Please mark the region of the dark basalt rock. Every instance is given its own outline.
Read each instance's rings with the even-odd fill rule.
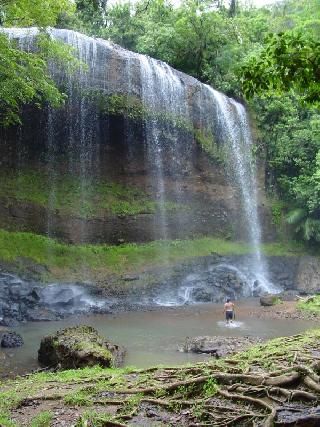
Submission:
[[[7,332],[2,336],[0,345],[4,348],[13,348],[22,346],[24,343],[23,339],[20,335],[15,332]]]
[[[282,406],[277,412],[277,417],[275,421],[275,426],[315,427],[320,426],[320,406],[310,407],[306,405],[296,403],[294,404],[287,404]]]
[[[105,367],[116,367],[122,364],[125,353],[124,347],[112,344],[99,335],[95,329],[89,326],[77,326],[60,330],[52,335],[44,337],[41,341],[40,348],[38,352],[38,360],[42,366],[59,367],[63,369],[68,369],[81,368],[87,366],[99,365]]]
[[[74,314],[99,313],[110,312],[109,305],[99,292],[92,285],[66,284],[61,283],[44,285],[40,283],[29,280],[23,280],[14,275],[0,272],[0,325],[5,326],[16,326],[19,322],[28,321],[45,321],[58,320]]]

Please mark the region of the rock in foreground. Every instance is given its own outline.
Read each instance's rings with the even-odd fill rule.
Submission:
[[[124,348],[108,342],[102,337],[98,333],[95,329],[89,326],[77,326],[60,330],[53,335],[44,337],[41,341],[40,348],[38,352],[38,359],[41,365],[53,367],[59,366],[63,369],[71,369],[97,365],[105,367],[116,367],[121,365],[125,352]]]
[[[191,338],[187,337],[185,342],[181,350],[185,352],[199,353],[203,353],[218,357],[225,357],[233,354],[237,352],[245,350],[252,345],[262,342],[261,338],[255,337],[235,337],[213,336],[200,336]]]

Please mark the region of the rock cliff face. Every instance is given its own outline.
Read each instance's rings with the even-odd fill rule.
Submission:
[[[300,260],[297,272],[297,279],[298,287],[299,291],[311,292],[315,292],[320,293],[320,262],[318,257],[310,256],[303,256]]]
[[[65,104],[59,111],[48,108],[37,110],[31,106],[25,107],[21,126],[0,131],[0,151],[2,162],[0,200],[0,228],[45,234],[68,242],[115,243],[147,241],[164,238],[184,238],[207,234],[232,238],[247,237],[247,226],[241,214],[239,189],[235,183],[231,164],[228,160],[230,147],[225,134],[217,100],[217,92],[193,78],[177,71],[156,60],[127,51],[106,41],[93,39],[69,30],[52,30],[52,36],[73,46],[78,59],[84,64],[73,74],[69,74],[59,68],[51,67],[52,76],[69,96]],[[37,30],[9,29],[8,34],[19,41],[22,48],[31,50]],[[236,114],[235,103],[225,97],[228,114]],[[269,239],[272,235],[270,224],[266,224]],[[260,206],[260,213],[264,214],[264,207]]]

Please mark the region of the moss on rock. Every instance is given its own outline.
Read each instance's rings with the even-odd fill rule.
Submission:
[[[99,365],[105,367],[111,367],[118,366],[122,363],[125,351],[122,347],[110,343],[100,336],[96,330],[90,326],[77,326],[60,330],[53,335],[47,336],[42,339],[38,353],[38,359],[41,364],[45,366],[59,366],[63,369],[81,368],[87,366]]]

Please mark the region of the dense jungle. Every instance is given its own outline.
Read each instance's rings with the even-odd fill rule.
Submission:
[[[99,426],[317,426],[320,422],[320,61],[320,0],[171,0],[0,0],[0,427]]]

